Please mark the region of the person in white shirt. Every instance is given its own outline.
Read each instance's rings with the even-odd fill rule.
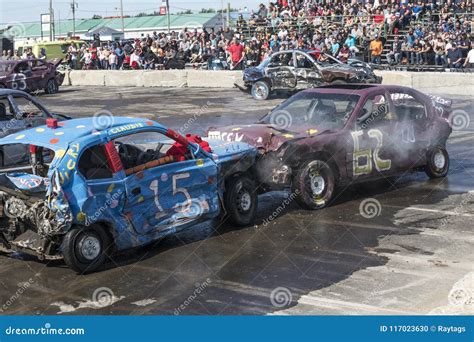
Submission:
[[[130,64],[132,67],[133,68],[140,69],[141,67],[141,62],[139,54],[140,53],[136,50],[131,54],[130,59]]]
[[[468,67],[469,68],[474,68],[474,41],[472,42],[471,43],[471,48],[467,55],[466,59],[463,66],[464,68]]]
[[[117,68],[117,56],[114,51],[112,51],[109,56],[108,60],[109,64],[109,68],[112,70],[116,70]]]

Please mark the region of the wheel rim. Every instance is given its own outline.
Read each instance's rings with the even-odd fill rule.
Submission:
[[[55,92],[55,85],[53,81],[50,81],[48,84],[48,91],[51,93]]]
[[[250,210],[252,203],[251,195],[246,191],[241,191],[239,195],[238,203],[238,207],[244,212]]]
[[[312,171],[314,172],[310,172],[310,186],[314,196],[321,196],[323,193],[326,187],[326,183],[324,178],[320,175],[318,171]]]
[[[255,87],[255,95],[256,97],[261,99],[266,97],[267,95],[267,90],[265,86],[261,84],[257,84]]]
[[[83,258],[89,261],[93,261],[94,260],[100,255],[101,251],[101,246],[100,242],[98,238],[94,236],[89,235],[87,236],[86,236],[79,242],[78,247],[80,253]]]
[[[434,166],[439,170],[444,168],[446,163],[446,159],[442,151],[438,151],[434,156]]]

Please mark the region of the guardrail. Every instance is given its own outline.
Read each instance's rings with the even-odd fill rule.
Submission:
[[[217,71],[195,70],[170,70],[148,71],[140,70],[120,71],[100,70],[78,71],[74,70],[67,73],[63,85],[82,86],[108,86],[131,87],[157,87],[232,88],[237,84],[242,84],[242,71]],[[457,95],[461,94],[474,96],[474,78],[471,73],[431,72],[423,72],[389,71],[375,70],[376,74],[383,77],[383,84],[387,84],[407,86],[433,93]]]

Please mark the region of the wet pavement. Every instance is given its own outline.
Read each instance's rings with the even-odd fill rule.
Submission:
[[[218,220],[196,226],[144,248],[123,253],[102,271],[84,276],[75,274],[60,261],[45,263],[24,255],[0,256],[0,309],[7,314],[198,314],[203,315],[260,314],[383,314],[474,313],[474,300],[468,301],[463,295],[474,295],[474,236],[472,223],[474,218],[474,104],[472,97],[459,96],[453,105],[469,114],[471,125],[453,133],[448,143],[451,160],[451,171],[446,179],[431,180],[423,173],[410,173],[384,181],[350,186],[341,190],[336,202],[331,207],[318,211],[301,210],[296,203],[285,204],[288,194],[284,192],[269,193],[260,197],[257,224],[249,227],[235,227]],[[89,116],[105,110],[117,115],[146,116],[178,130],[202,134],[208,126],[252,122],[285,98],[274,98],[266,102],[258,102],[236,90],[131,88],[79,88],[67,87],[54,96],[41,96],[40,100],[54,112],[67,114],[74,117]],[[375,200],[379,205],[374,215],[368,215],[359,208],[365,199]],[[275,220],[265,223],[276,212],[280,213]]]

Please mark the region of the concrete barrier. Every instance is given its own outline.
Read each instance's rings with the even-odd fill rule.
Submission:
[[[119,71],[95,70],[84,71],[75,70],[66,74],[64,85],[83,86],[120,86],[143,87],[194,87],[233,88],[235,83],[242,80],[242,71],[236,71],[179,70],[159,70],[147,71],[141,70]],[[474,95],[474,75],[470,73],[430,72],[377,71],[376,74],[383,77],[383,84],[399,85],[411,87],[432,93],[451,95],[461,94],[466,95]]]
[[[138,84],[144,87],[187,87],[187,70],[152,70],[150,71],[142,71],[140,80]]]
[[[470,73],[444,72],[444,73],[421,73],[413,73],[412,78],[412,87],[424,92],[452,95],[467,95],[474,96],[474,74]]]
[[[73,70],[69,74],[68,80],[69,78],[70,85],[79,86],[105,86],[105,75],[110,72],[106,70],[99,70],[77,71]]]
[[[125,71],[110,71],[106,73],[104,80],[104,85],[107,86],[135,87],[140,86],[140,81],[142,77],[143,71],[139,70],[138,71],[132,70]]]
[[[221,88],[230,88],[234,87],[234,84],[242,79],[242,71],[221,71],[199,70],[187,70],[187,86],[190,87]]]
[[[410,87],[433,94],[458,95],[469,95],[474,96],[474,74],[470,73],[450,72],[411,72],[389,71],[381,71],[377,70],[376,74],[383,77],[383,84],[392,85],[398,85]]]

